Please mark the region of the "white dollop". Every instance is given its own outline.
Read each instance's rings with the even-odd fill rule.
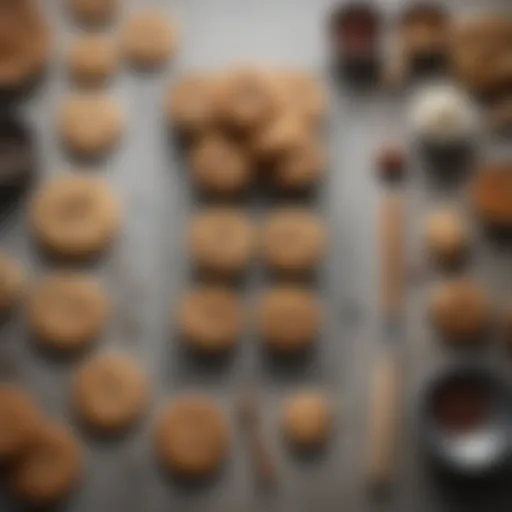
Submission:
[[[474,135],[476,131],[478,119],[476,108],[469,96],[452,84],[433,84],[423,89],[414,96],[409,107],[408,115],[410,126],[415,136],[435,142],[458,142]]]

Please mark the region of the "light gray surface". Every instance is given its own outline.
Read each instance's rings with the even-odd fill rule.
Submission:
[[[381,96],[335,87],[328,76],[324,28],[330,0],[126,0],[125,17],[142,5],[159,5],[181,24],[182,42],[178,57],[165,72],[138,74],[123,67],[110,89],[126,110],[127,127],[123,145],[97,172],[112,181],[125,206],[125,229],[111,257],[92,270],[103,275],[118,303],[121,316],[136,316],[141,331],[131,340],[118,320],[92,353],[119,347],[135,355],[151,374],[156,389],[151,412],[139,431],[121,440],[100,443],[87,438],[88,465],[85,482],[70,502],[70,510],[78,512],[156,511],[203,512],[247,510],[361,512],[371,509],[361,478],[364,447],[367,388],[374,350],[378,345],[376,222],[379,192],[372,167],[372,155],[380,140],[389,136],[389,119],[397,115]],[[229,364],[212,368],[198,367],[177,349],[169,319],[171,307],[190,283],[182,236],[194,204],[177,149],[168,143],[161,108],[165,87],[189,69],[218,68],[247,58],[309,69],[329,82],[332,101],[328,131],[333,166],[317,201],[332,233],[331,251],[320,281],[328,312],[324,335],[317,352],[307,364],[289,368],[274,366],[263,358],[253,337],[249,335]],[[249,375],[259,383],[269,439],[278,459],[279,485],[276,495],[265,497],[257,493],[249,463],[239,437],[235,436],[232,454],[219,480],[209,487],[192,490],[182,488],[158,471],[152,447],[151,430],[154,416],[165,399],[185,390],[198,390],[215,395],[234,419],[234,399]],[[424,325],[425,286],[411,292],[408,304],[406,399],[396,491],[387,506],[376,508],[408,512],[456,510],[456,506],[440,498],[418,459],[413,421],[414,393],[421,378],[446,352],[437,349]],[[278,430],[279,408],[286,393],[307,384],[322,387],[332,398],[341,417],[334,441],[323,456],[311,461],[298,460],[283,447]],[[48,14],[56,29],[58,54],[46,79],[28,101],[27,110],[40,135],[43,180],[77,166],[62,153],[52,127],[56,110],[71,89],[62,64],[66,46],[79,29],[60,7],[64,0],[45,0]],[[57,363],[34,350],[21,320],[14,319],[2,328],[3,349],[11,353],[18,363],[22,380],[29,386],[43,409],[53,418],[69,418],[68,382],[80,360]],[[53,269],[50,263],[41,261],[32,249],[22,208],[1,226],[0,244],[25,260],[33,278]],[[419,253],[419,226],[429,203],[449,194],[416,181],[410,188],[411,221],[410,228],[411,253]],[[485,247],[485,257],[477,259],[474,272],[492,280],[496,293],[505,293],[508,283],[499,278],[509,260]],[[257,268],[242,290],[247,296],[266,287]],[[248,201],[256,219],[263,214],[262,201],[256,197]],[[381,2],[391,15],[401,1]],[[471,2],[456,2],[467,7]]]

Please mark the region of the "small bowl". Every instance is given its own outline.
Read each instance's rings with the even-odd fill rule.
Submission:
[[[512,423],[511,390],[508,380],[496,370],[483,365],[470,362],[461,362],[445,368],[431,378],[425,385],[419,400],[419,423],[421,441],[430,459],[442,469],[457,476],[474,478],[487,476],[504,468],[509,461],[512,453]]]
[[[341,5],[334,9],[330,16],[329,31],[330,41],[334,64],[337,68],[350,71],[358,71],[373,72],[380,59],[381,16],[374,5],[369,2],[354,2],[347,4]]]

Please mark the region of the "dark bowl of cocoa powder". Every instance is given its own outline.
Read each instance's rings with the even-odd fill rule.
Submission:
[[[424,387],[420,397],[419,425],[421,441],[430,459],[441,468],[458,476],[473,477],[487,476],[505,468],[510,461],[512,453],[512,407],[510,382],[498,370],[484,364],[464,361],[447,366],[431,377]]]

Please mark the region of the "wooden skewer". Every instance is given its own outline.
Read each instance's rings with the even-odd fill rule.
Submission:
[[[259,482],[266,486],[271,486],[275,484],[277,476],[277,472],[275,460],[265,441],[261,426],[260,408],[258,399],[254,391],[249,390],[242,393],[239,399],[238,408],[240,423],[244,429],[249,445],[250,454],[255,473]]]
[[[368,483],[373,490],[380,490],[387,488],[391,482],[395,464],[401,383],[400,364],[392,346],[386,348],[376,361],[371,386],[367,471]],[[404,267],[403,254],[403,199],[401,195],[386,197],[382,206],[381,217],[381,272],[381,295],[383,317],[389,322],[400,321],[403,302],[403,271]],[[383,336],[392,336],[396,333],[388,331]],[[388,343],[398,342],[398,340],[384,340]]]

